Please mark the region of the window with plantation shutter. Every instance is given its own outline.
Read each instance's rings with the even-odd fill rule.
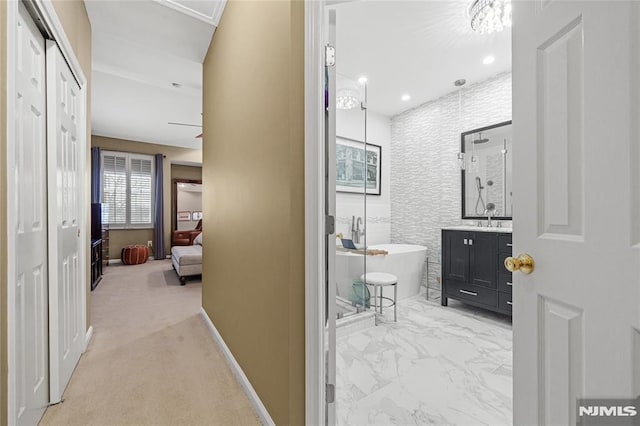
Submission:
[[[102,187],[103,217],[103,222],[114,228],[148,228],[153,227],[154,160],[152,156],[128,153],[102,151],[102,167],[103,183]]]
[[[152,158],[131,158],[130,177],[130,225],[148,225],[153,223],[152,214],[153,167]]]

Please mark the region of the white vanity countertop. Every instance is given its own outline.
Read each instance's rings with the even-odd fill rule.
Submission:
[[[476,232],[487,232],[508,233],[512,233],[512,228],[508,227],[488,227],[484,226],[462,225],[454,226],[445,227],[442,229],[449,230],[471,231]]]

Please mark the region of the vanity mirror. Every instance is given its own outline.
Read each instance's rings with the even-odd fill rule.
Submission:
[[[490,212],[493,218],[500,220],[511,220],[512,216],[512,121],[497,124],[461,133],[461,147],[462,205],[462,219],[482,219],[487,218]]]

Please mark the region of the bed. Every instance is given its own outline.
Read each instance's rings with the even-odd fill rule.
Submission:
[[[185,285],[187,276],[202,275],[202,234],[199,234],[195,239],[192,245],[184,246],[175,246],[171,248],[173,266],[180,280],[181,285]]]

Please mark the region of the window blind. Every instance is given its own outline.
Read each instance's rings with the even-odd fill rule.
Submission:
[[[152,200],[153,180],[152,171],[153,165],[151,159],[132,158],[131,161],[130,186],[130,224],[137,225],[152,224]]]
[[[110,155],[104,152],[103,157],[103,222],[112,225],[126,225],[127,199],[127,182],[126,157],[118,155]]]
[[[153,227],[154,171],[153,157],[144,155],[103,151],[102,156],[102,163],[103,185],[102,191],[103,211],[103,222],[117,228],[138,227]]]

